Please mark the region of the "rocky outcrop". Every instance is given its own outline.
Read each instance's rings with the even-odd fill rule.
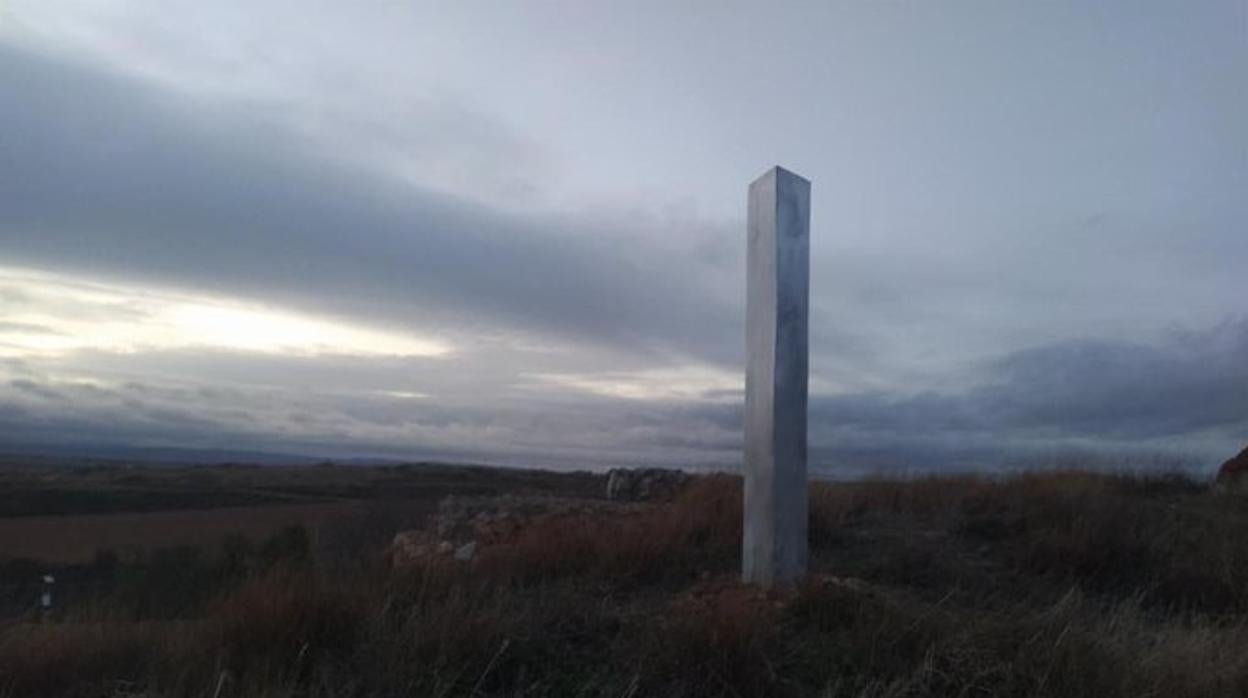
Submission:
[[[478,543],[475,541],[471,541],[456,548],[453,555],[455,560],[462,562],[469,562],[475,558]]]
[[[440,541],[425,531],[417,530],[399,532],[394,537],[387,553],[387,559],[392,566],[403,567],[424,562],[435,558],[449,556],[454,550],[454,545],[448,541]]]
[[[676,494],[689,479],[689,475],[681,471],[657,468],[645,468],[641,469],[612,469],[607,473],[606,498],[615,501],[645,501],[670,498]]]
[[[1248,491],[1248,447],[1223,464],[1218,471],[1216,482],[1219,488],[1241,491]]]
[[[611,504],[599,501],[505,495],[498,497],[445,497],[422,529],[400,531],[394,537],[385,557],[392,566],[399,567],[423,564],[437,560],[467,563],[474,561],[484,548],[514,542],[524,528],[545,517],[564,517],[599,514],[609,510],[616,512],[631,510],[635,505]]]

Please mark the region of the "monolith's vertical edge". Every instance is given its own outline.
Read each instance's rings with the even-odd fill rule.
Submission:
[[[810,181],[776,166],[750,184],[748,206],[747,313],[747,350],[744,481],[743,581],[767,586],[792,583],[805,574],[807,563],[807,409]]]

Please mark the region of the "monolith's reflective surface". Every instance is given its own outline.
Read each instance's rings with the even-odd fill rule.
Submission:
[[[743,581],[767,586],[790,584],[805,575],[807,564],[807,409],[810,181],[776,166],[750,185],[748,202],[747,351],[744,474]]]

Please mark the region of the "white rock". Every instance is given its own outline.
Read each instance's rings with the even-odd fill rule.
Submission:
[[[474,557],[476,552],[477,544],[474,540],[457,548],[454,552],[454,559],[458,561],[465,562],[471,561]]]
[[[630,469],[617,468],[609,471],[607,475],[606,492],[608,499],[615,501],[641,501],[670,498],[684,485],[689,476],[682,471],[656,468]]]

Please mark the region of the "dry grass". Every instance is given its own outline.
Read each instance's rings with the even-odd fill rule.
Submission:
[[[437,562],[397,574],[378,565],[348,568],[321,560],[256,566],[176,621],[109,616],[107,599],[48,624],[15,623],[0,629],[0,695],[291,696],[1133,696],[1248,696],[1248,541],[1240,535],[1248,521],[1248,506],[1238,498],[1213,496],[1184,481],[1052,472],[1006,479],[950,478],[815,485],[811,510],[813,578],[799,590],[765,595],[735,583],[740,530],[740,481],[726,477],[700,478],[675,501],[644,514],[570,515],[539,520],[512,543],[485,549],[472,566]]]

